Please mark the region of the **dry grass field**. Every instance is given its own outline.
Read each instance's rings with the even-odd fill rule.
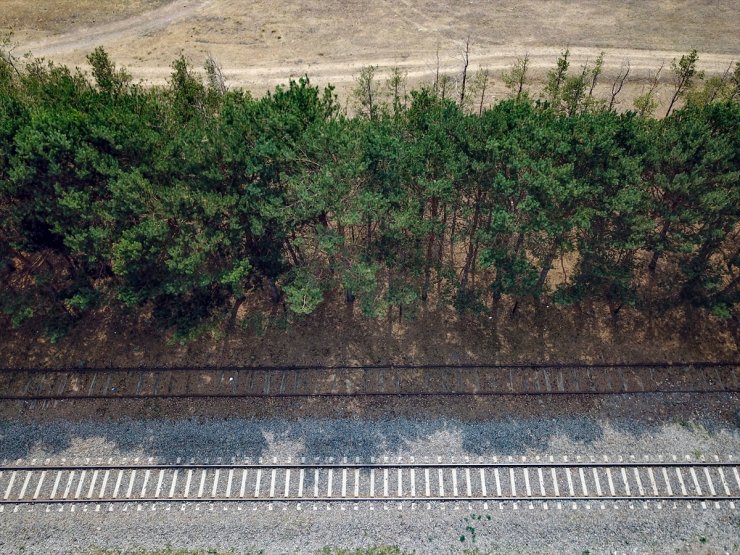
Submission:
[[[1,0],[0,5],[0,29],[12,28],[25,33],[37,33],[41,36],[72,31],[76,29],[123,19],[156,8],[169,0],[108,0],[104,2],[93,0]]]
[[[452,74],[459,71],[462,44],[468,36],[472,45],[471,69],[484,66],[496,71],[508,67],[517,56],[530,53],[534,79],[552,66],[561,47],[571,47],[574,65],[593,58],[602,50],[607,51],[605,79],[627,58],[632,62],[634,81],[628,94],[639,94],[642,80],[660,63],[696,47],[700,53],[700,65],[710,72],[720,72],[740,54],[740,13],[734,0],[627,0],[620,2],[605,0],[517,0],[450,2],[435,0],[327,0],[320,2],[301,0],[111,0],[107,2],[60,0],[0,0],[0,30],[13,29],[19,52],[27,51],[72,65],[85,65],[85,54],[101,43],[138,78],[154,84],[165,82],[171,62],[181,51],[199,67],[209,53],[222,64],[230,85],[244,85],[258,92],[306,72],[317,84],[335,83],[341,93],[349,88],[360,66],[379,65],[381,70],[397,65],[408,72],[410,84],[430,78],[435,68],[438,51],[442,70]],[[493,94],[501,94],[500,81]]]

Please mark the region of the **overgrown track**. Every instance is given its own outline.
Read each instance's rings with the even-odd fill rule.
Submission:
[[[642,462],[561,462],[534,460],[518,462],[509,457],[509,462],[435,462],[380,463],[302,464],[181,464],[55,466],[0,466],[0,511],[3,505],[40,504],[198,502],[268,502],[473,501],[554,501],[729,501],[732,508],[740,496],[740,477],[737,463],[732,460],[681,462],[648,461]]]
[[[346,367],[306,366],[194,368],[100,368],[6,369],[0,371],[0,400],[124,399],[187,398],[305,397],[463,395],[495,396],[501,395],[595,395],[674,393],[735,393],[740,391],[740,362],[701,362],[697,363],[461,365],[409,365]]]

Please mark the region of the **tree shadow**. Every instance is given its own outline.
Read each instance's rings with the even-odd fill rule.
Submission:
[[[217,420],[162,422],[121,422],[104,425],[86,422],[72,425],[60,422],[41,425],[36,424],[4,423],[0,429],[0,458],[9,460],[46,457],[152,457],[156,460],[174,462],[178,457],[184,462],[191,459],[229,462],[233,456],[241,460],[246,457],[255,461],[262,457],[273,456],[275,448],[312,461],[317,457],[324,460],[328,457],[353,459],[357,457],[366,462],[372,457],[418,453],[429,439],[441,451],[428,454],[443,456],[448,445],[451,453],[463,451],[474,456],[546,454],[555,439],[586,447],[591,446],[604,438],[602,423],[590,418],[502,420],[482,423],[440,420],[421,422],[404,419],[391,419],[381,424],[349,419],[333,419],[289,422],[277,420]],[[614,428],[626,434],[637,436],[645,433],[644,429],[617,424]],[[716,424],[703,424],[708,434],[715,434],[727,428]]]
[[[588,446],[603,438],[603,430],[601,425],[592,419],[588,418],[575,418],[573,419],[560,419],[555,422],[530,419],[526,420],[511,420],[502,425],[497,426],[486,423],[478,423],[467,427],[462,438],[462,445],[465,450],[476,455],[524,455],[533,451],[539,452],[543,454],[547,452],[554,436],[563,436],[573,443]]]
[[[378,406],[365,413],[356,408],[320,418],[310,416],[316,407],[292,419],[281,404],[263,415],[165,420],[69,421],[56,419],[45,422],[0,421],[0,460],[59,458],[140,457],[143,461],[150,457],[162,462],[218,460],[227,463],[234,457],[238,460],[276,457],[279,462],[304,457],[309,464],[317,457],[324,461],[328,458],[369,461],[371,457],[396,456],[448,456],[462,454],[473,456],[520,456],[547,455],[565,450],[580,453],[600,449],[608,434],[615,435],[628,454],[634,443],[653,437],[661,438],[655,449],[680,449],[677,438],[684,435],[689,443],[738,438],[738,423],[734,421],[734,410],[720,400],[704,407],[710,416],[696,416],[696,404],[680,397],[670,406],[654,407],[651,397],[623,401],[617,400],[590,416],[574,416],[566,410],[551,410],[546,406],[496,405],[499,414],[466,420],[460,411],[460,405],[403,403]],[[710,417],[716,409],[718,418]],[[656,411],[664,416],[655,418]]]
[[[258,427],[246,425],[239,421],[222,421],[211,420],[199,423],[185,420],[181,421],[125,421],[109,425],[103,425],[92,422],[69,423],[57,422],[39,424],[3,423],[0,427],[0,459],[14,459],[41,456],[54,457],[59,455],[85,457],[140,455],[174,462],[178,457],[182,460],[240,456],[258,458],[268,446],[267,440]],[[97,439],[102,444],[95,453],[85,443]]]

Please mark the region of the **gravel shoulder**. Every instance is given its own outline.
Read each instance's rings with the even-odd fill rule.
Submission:
[[[325,545],[349,548],[387,544],[422,553],[464,553],[467,548],[469,553],[654,553],[737,553],[740,549],[737,538],[737,512],[713,509],[664,509],[647,508],[567,509],[544,512],[541,508],[521,505],[516,511],[509,506],[482,512],[468,506],[411,510],[407,507],[400,511],[394,506],[343,510],[336,508],[298,511],[276,504],[271,511],[263,509],[238,511],[221,507],[164,511],[95,512],[63,513],[17,513],[3,517],[1,547],[4,553],[85,553],[91,546],[114,547],[137,545],[152,549],[169,546],[233,549],[238,553],[251,549],[262,549],[266,553],[318,553]],[[471,526],[472,515],[482,515],[482,520]],[[475,542],[467,526],[476,528]]]
[[[407,415],[388,412],[381,418],[347,413],[321,417],[282,412],[225,419],[211,417],[95,420],[88,417],[75,422],[49,416],[44,422],[26,418],[3,419],[0,429],[0,459],[78,459],[140,459],[166,462],[181,458],[205,461],[240,459],[284,461],[318,457],[444,457],[540,456],[625,457],[737,457],[740,452],[740,432],[732,417],[738,400],[729,396],[712,402],[692,403],[690,399],[651,399],[652,410],[641,416],[641,403],[623,398],[602,401],[598,411],[566,414],[549,407],[536,414],[499,413],[492,407],[493,416],[484,419],[437,416],[410,407]],[[77,508],[76,512],[20,509],[0,517],[0,553],[79,553],[92,546],[121,547],[138,545],[151,548],[169,545],[185,547],[258,548],[270,553],[311,553],[327,545],[355,547],[377,544],[393,544],[422,553],[458,553],[468,546],[497,553],[532,552],[598,553],[739,552],[738,531],[740,513],[726,505],[687,508],[606,502],[604,510],[597,505],[543,509],[540,503],[482,507],[482,503],[417,506],[391,504],[370,506],[303,504],[301,511],[293,504],[275,504],[271,507],[220,505],[173,505],[170,509],[132,506],[125,511],[116,506],[113,511]],[[654,409],[671,405],[673,409],[659,418]],[[475,528],[475,543],[467,526]]]

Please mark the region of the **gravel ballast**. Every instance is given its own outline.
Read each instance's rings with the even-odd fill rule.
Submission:
[[[94,505],[45,511],[45,507],[8,509],[0,517],[0,553],[77,553],[94,545],[106,547],[216,547],[243,550],[256,547],[270,553],[311,553],[325,546],[359,547],[375,544],[394,544],[423,553],[461,552],[464,548],[477,548],[484,552],[571,553],[696,551],[710,548],[717,552],[740,552],[739,536],[740,514],[726,503],[704,509],[696,503],[690,508],[669,504],[617,503],[564,505],[560,511],[551,503],[545,512],[541,503],[489,504],[463,502],[444,504],[415,504],[380,503],[352,505],[303,503],[300,511],[295,504],[252,505],[218,504],[156,506],[117,506],[96,511]],[[397,417],[382,419],[357,418],[133,420],[109,422],[47,420],[43,423],[7,421],[0,424],[0,459],[30,461],[96,462],[102,459],[173,462],[178,458],[200,462],[258,460],[281,462],[320,459],[403,457],[440,457],[444,460],[500,456],[610,457],[680,457],[738,457],[740,436],[734,422],[707,417],[654,421],[625,417],[562,416],[496,418],[485,421]]]

